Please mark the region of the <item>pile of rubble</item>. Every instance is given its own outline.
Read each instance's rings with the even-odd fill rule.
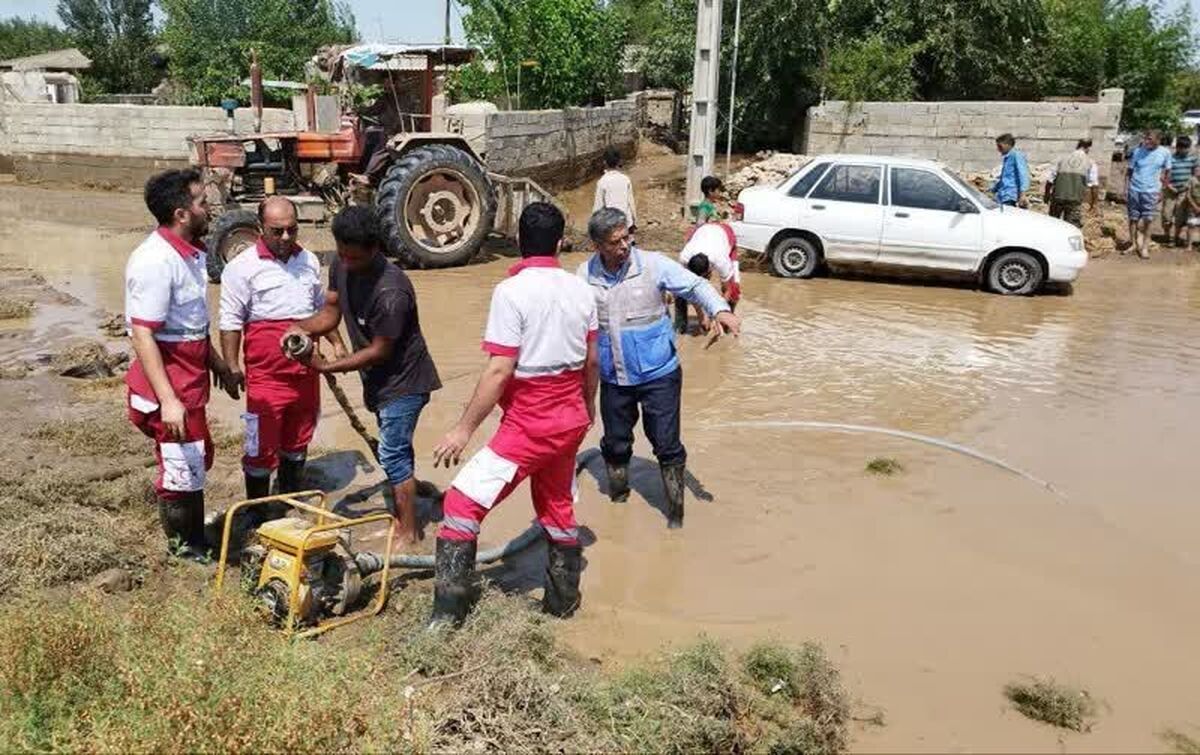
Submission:
[[[734,199],[741,190],[754,185],[775,185],[807,163],[811,158],[805,155],[778,152],[764,151],[756,155],[757,160],[735,172],[724,180],[726,195]]]
[[[1030,188],[1027,197],[1031,205],[1043,204],[1044,189],[1053,168],[1053,163],[1040,163],[1030,166]],[[999,175],[999,165],[994,169],[987,172],[971,172],[964,174],[963,178],[981,192],[990,193]]]

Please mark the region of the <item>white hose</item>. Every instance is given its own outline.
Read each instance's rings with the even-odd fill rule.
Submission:
[[[1014,467],[996,458],[962,445],[930,436],[894,429],[862,425],[816,421],[794,420],[771,420],[751,421],[747,420],[719,423],[706,426],[706,429],[741,428],[808,429],[853,433],[870,433],[886,435],[915,441],[931,445],[976,459],[1010,472],[1044,488],[1062,499],[1066,499],[1065,495],[1049,483],[1029,473]]]

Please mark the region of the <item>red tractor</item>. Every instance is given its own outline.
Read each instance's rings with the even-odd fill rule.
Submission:
[[[332,53],[332,80],[356,79],[383,83],[391,97],[380,97],[378,117],[373,119],[343,113],[338,131],[305,130],[241,134],[230,133],[192,137],[192,163],[203,170],[211,190],[210,201],[220,208],[207,240],[210,279],[217,282],[226,262],[259,237],[256,205],[271,193],[287,196],[297,204],[301,220],[322,222],[347,203],[374,203],[387,236],[388,253],[410,268],[441,268],[467,264],[491,232],[509,233],[525,203],[554,199],[532,181],[487,173],[481,158],[461,132],[462,120],[445,116],[447,132],[430,131],[435,56],[444,63],[452,52],[467,60],[462,48],[367,45]],[[251,96],[257,124],[261,124],[262,82],[255,63],[251,68]],[[316,98],[310,86],[304,98],[307,124],[318,122]],[[394,71],[394,61],[419,61],[407,84]],[[400,112],[407,103],[425,114]],[[236,102],[225,105],[231,120]]]
[[[302,220],[321,221],[351,200],[372,197],[387,236],[389,253],[411,268],[437,268],[463,265],[472,258],[493,228],[497,205],[494,187],[479,157],[461,135],[452,133],[401,133],[388,138],[379,128],[360,129],[356,118],[348,117],[339,133],[293,132],[193,137],[194,160],[220,195],[221,211],[213,224],[208,239],[210,277],[217,281],[226,262],[259,237],[258,217],[253,207],[269,194],[285,195],[297,203]]]

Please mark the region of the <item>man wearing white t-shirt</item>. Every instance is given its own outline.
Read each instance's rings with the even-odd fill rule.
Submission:
[[[721,293],[728,303],[731,312],[735,311],[737,303],[740,299],[740,272],[736,247],[736,238],[730,226],[723,222],[708,222],[695,228],[679,255],[679,261],[693,273],[709,281],[714,271],[720,281]],[[682,298],[675,298],[675,329],[681,333],[686,332],[688,321],[688,301]],[[707,314],[698,305],[692,305],[697,309],[702,332],[708,328]]]
[[[263,201],[258,210],[263,235],[255,245],[243,251],[226,266],[221,277],[220,323],[222,355],[239,383],[244,381],[246,392],[243,468],[247,499],[269,496],[271,475],[277,468],[279,493],[301,491],[308,448],[313,437],[320,408],[318,373],[307,365],[287,357],[280,348],[280,339],[294,323],[312,316],[324,307],[326,298],[318,257],[297,243],[298,217],[295,205],[287,197],[273,196]],[[337,329],[327,334],[336,351],[345,352]],[[283,506],[272,513],[282,513]]]
[[[145,188],[145,203],[159,225],[131,254],[125,270],[125,319],[136,357],[126,377],[130,422],[154,440],[158,471],[155,483],[161,522],[171,550],[188,559],[203,559],[207,547],[204,536],[204,488],[206,475],[214,456],[206,415],[210,376],[234,396],[233,376],[210,344],[205,254],[200,245],[208,226],[208,207],[201,176],[196,170],[172,170],[150,177]]]
[[[431,625],[462,623],[469,606],[477,542],[483,518],[529,476],[533,504],[549,546],[543,608],[547,613],[566,618],[578,608],[582,561],[574,510],[576,452],[594,418],[599,376],[597,305],[587,283],[560,268],[558,258],[565,223],[561,211],[545,202],[527,205],[520,217],[518,243],[523,258],[494,289],[482,348],[490,357],[472,398],[461,418],[435,448],[435,463],[457,464],[473,432],[498,403],[503,413],[497,433],[459,472],[443,500],[444,515],[437,541],[435,595]]]

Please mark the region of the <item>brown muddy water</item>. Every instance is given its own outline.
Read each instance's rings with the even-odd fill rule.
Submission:
[[[1195,468],[1200,436],[1200,265],[1147,265],[1123,258],[1093,262],[1070,295],[1010,300],[961,288],[843,279],[784,281],[757,274],[745,276],[744,336],[704,350],[701,338],[683,338],[685,439],[700,496],[689,494],[685,529],[668,533],[660,510],[660,484],[646,443],[639,440],[632,472],[635,494],[626,505],[608,503],[598,460],[581,477],[578,516],[587,533],[584,609],[563,629],[570,643],[609,664],[705,633],[741,646],[761,637],[821,640],[844,671],[862,717],[882,709],[886,725],[860,725],[853,746],[858,751],[1145,751],[1163,749],[1160,731],[1200,726],[1200,557]],[[0,186],[0,263],[33,268],[92,308],[120,311],[124,258],[149,227],[137,196]],[[412,273],[427,339],[446,385],[424,413],[416,438],[419,475],[444,488],[453,473],[429,465],[429,450],[462,409],[483,359],[478,347],[489,293],[511,261],[501,257],[462,269]],[[1046,674],[1087,688],[1104,706],[1090,734],[1063,733],[1025,719],[1005,704],[1000,688],[1022,674]],[[948,439],[993,455],[1054,484],[1064,498],[978,461],[901,439],[771,427],[728,427],[727,422],[814,420],[884,426]],[[317,442],[344,491],[379,481],[379,470],[355,471],[346,461],[364,449],[328,396]],[[484,525],[489,542],[517,533],[531,518],[527,492],[523,489]],[[43,342],[64,330],[93,335],[94,321],[69,322],[52,306],[35,316],[34,327]],[[905,469],[891,478],[866,474],[864,467],[874,457],[894,457]],[[222,395],[213,401],[215,415],[234,426],[240,407]],[[314,249],[329,249],[328,237],[313,230],[307,240]],[[496,423],[492,417],[472,442],[480,446]],[[342,379],[357,401],[357,383]]]

